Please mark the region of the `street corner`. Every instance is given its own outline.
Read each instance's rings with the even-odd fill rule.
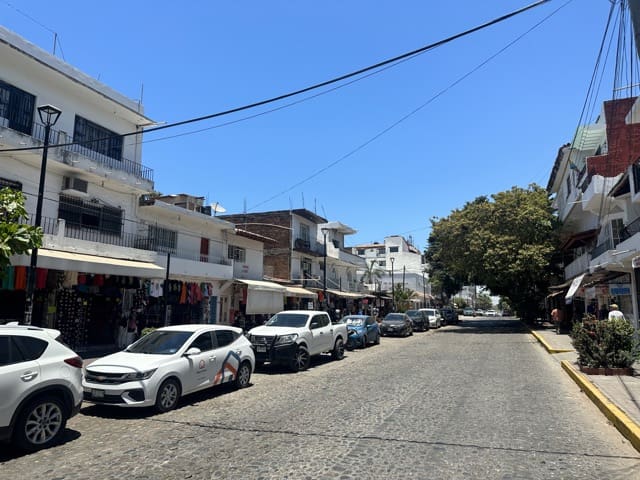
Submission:
[[[562,367],[578,386],[590,399],[625,438],[640,452],[640,426],[631,419],[624,411],[601,392],[588,376],[578,371],[570,361],[564,360],[560,363]]]

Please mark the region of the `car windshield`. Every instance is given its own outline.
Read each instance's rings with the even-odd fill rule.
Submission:
[[[308,319],[308,315],[304,314],[284,313],[280,313],[273,316],[267,321],[266,326],[287,327],[292,327],[297,328],[304,327]]]
[[[425,314],[430,316],[434,316],[436,315],[436,311],[434,310],[425,310]]]
[[[193,332],[186,331],[160,330],[156,330],[142,337],[138,341],[126,348],[126,351],[132,353],[170,355],[176,353],[193,334]]]
[[[383,319],[386,321],[404,321],[404,315],[402,314],[389,314]]]
[[[409,310],[405,312],[408,316],[413,318],[414,317],[418,317],[420,316],[420,312],[416,310]]]
[[[360,317],[346,317],[342,319],[342,322],[347,324],[348,325],[359,326],[363,325],[364,319]]]

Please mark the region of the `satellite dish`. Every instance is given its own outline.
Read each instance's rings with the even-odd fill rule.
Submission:
[[[222,213],[226,212],[226,209],[221,205],[217,202],[215,202],[211,204],[211,208],[214,213],[214,217],[215,215],[215,213]]]

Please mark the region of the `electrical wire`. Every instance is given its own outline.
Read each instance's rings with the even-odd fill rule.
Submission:
[[[287,193],[321,174],[355,154],[411,117],[474,73],[512,46],[532,31],[536,29],[563,8],[574,0],[569,0],[503,47],[476,66],[430,98],[425,102],[362,143],[347,153],[301,180],[280,192],[253,206],[248,210],[253,210]]]
[[[325,87],[385,66],[396,63],[407,58],[413,57],[499,23],[550,1],[551,0],[539,0],[531,4],[467,30],[436,42],[377,63],[319,83],[290,92],[242,106],[211,114],[190,119],[153,127],[145,130],[144,133],[150,133],[166,129],[207,120],[251,109],[279,101]],[[88,141],[49,145],[49,148],[64,147],[75,145],[85,145],[110,139],[115,136],[108,136],[103,138],[95,139]],[[26,147],[0,150],[0,153],[35,150],[43,149],[42,145],[35,147]],[[140,130],[123,134],[115,135],[120,138],[141,134]]]

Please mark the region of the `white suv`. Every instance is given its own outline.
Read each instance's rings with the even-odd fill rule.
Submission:
[[[33,451],[50,446],[57,442],[63,433],[68,419],[78,413],[82,402],[82,359],[73,351],[57,340],[60,335],[60,331],[24,325],[10,324],[0,326],[0,440],[13,442],[22,449]]]

